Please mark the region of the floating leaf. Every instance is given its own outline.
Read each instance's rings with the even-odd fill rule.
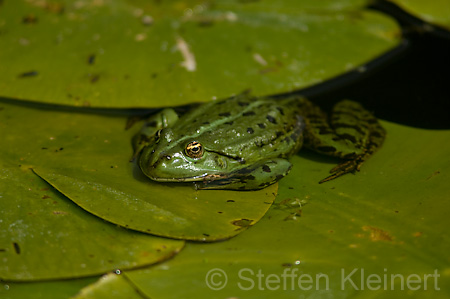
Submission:
[[[70,298],[79,292],[80,289],[87,286],[91,283],[93,283],[98,279],[95,277],[88,278],[85,278],[68,280],[25,283],[11,282],[0,282],[0,298],[5,299],[15,299],[30,298],[37,299],[60,298]]]
[[[450,2],[446,0],[425,1],[419,0],[389,0],[397,5],[407,12],[427,22],[432,24],[437,25],[450,31]]]
[[[86,287],[81,290],[73,299],[85,299],[92,298],[96,299],[107,298],[116,298],[139,299],[145,299],[133,286],[124,276],[122,276],[110,273],[100,278],[97,282]]]
[[[41,110],[6,104],[2,104],[0,114],[0,134],[9,146],[1,149],[2,159],[26,169],[30,168],[49,183],[84,209],[106,220],[124,227],[156,235],[180,239],[211,241],[229,238],[239,233],[255,223],[263,216],[275,198],[277,185],[255,192],[221,191],[195,190],[194,185],[166,184],[154,182],[144,176],[134,164],[129,162],[132,155],[131,140],[134,132],[123,130],[127,119],[123,117],[105,116]],[[10,176],[19,182],[24,181],[21,172],[15,172]],[[248,226],[240,226],[240,220],[247,221]],[[18,196],[11,193],[11,200]]]
[[[360,172],[353,176],[348,175],[324,184],[316,184],[336,161],[324,159],[313,153],[305,152],[291,159],[294,165],[291,173],[280,182],[280,190],[277,200],[262,220],[249,230],[225,243],[203,244],[190,244],[174,259],[150,268],[124,272],[131,281],[149,298],[190,298],[194,297],[215,298],[260,298],[264,297],[295,298],[299,296],[362,298],[398,298],[407,295],[423,298],[448,298],[450,294],[450,260],[448,256],[450,241],[447,231],[450,221],[447,215],[450,205],[448,198],[450,131],[432,131],[409,128],[384,122],[388,137],[382,149],[364,164]],[[391,278],[396,274],[402,276],[404,281],[401,290],[401,278]],[[420,281],[407,285],[407,279]],[[426,278],[428,288],[424,291]],[[383,291],[385,280],[387,291]]]
[[[136,230],[155,235],[179,239],[202,241],[215,241],[229,238],[241,232],[257,222],[263,216],[274,200],[276,193],[276,184],[263,190],[252,192],[226,191],[197,191],[191,186],[169,186],[152,182],[147,182],[148,178],[142,177],[142,181],[133,182],[123,187],[123,182],[109,181],[86,175],[78,169],[73,170],[73,176],[71,170],[57,169],[63,175],[37,167],[35,171],[44,179],[86,210],[104,219],[130,229]],[[97,174],[102,175],[101,171]]]
[[[18,99],[77,106],[108,107],[150,107],[173,106],[219,98],[224,98],[250,88],[256,95],[265,95],[291,91],[318,83],[356,68],[399,45],[400,29],[394,20],[380,13],[361,8],[370,1],[276,1],[259,1],[245,4],[240,1],[180,1],[160,2],[112,0],[88,2],[55,0],[50,2],[17,0],[2,2],[0,12],[0,96]]]
[[[129,269],[135,267],[140,267],[161,261],[174,255],[184,246],[183,242],[150,236],[134,232],[106,223],[100,219],[87,213],[77,206],[31,172],[26,165],[9,164],[3,161],[0,173],[0,256],[0,278],[4,280],[27,281],[49,279],[71,278],[96,275],[117,269]]]

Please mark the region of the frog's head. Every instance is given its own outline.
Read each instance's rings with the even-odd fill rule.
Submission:
[[[139,165],[144,174],[155,181],[164,181],[168,182],[175,181],[190,181],[213,180],[224,176],[238,162],[232,158],[214,151],[209,150],[207,145],[203,144],[201,140],[195,140],[183,138],[173,139],[174,133],[169,127],[158,132],[155,143],[149,146],[144,149],[139,160]]]

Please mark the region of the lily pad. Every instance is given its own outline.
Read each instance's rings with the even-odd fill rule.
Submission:
[[[112,0],[96,1],[17,1],[2,1],[0,13],[0,96],[17,99],[76,106],[109,107],[152,107],[173,106],[225,97],[251,88],[256,96],[287,92],[316,84],[354,69],[398,46],[400,42],[400,29],[395,20],[381,13],[362,8],[371,1],[276,1],[207,1],[180,1],[160,2]]]
[[[57,281],[31,282],[26,283],[12,282],[0,282],[0,297],[3,299],[17,299],[30,298],[37,299],[60,298],[70,298],[75,295],[83,288],[98,280],[96,277],[90,277],[88,278],[84,278],[67,280]]]
[[[85,299],[92,298],[96,299],[107,298],[116,298],[139,299],[145,299],[133,285],[124,277],[116,274],[110,273],[100,278],[97,282],[90,285],[82,289],[73,299]]]
[[[87,213],[77,206],[35,175],[26,165],[13,164],[2,161],[2,168],[0,172],[0,225],[0,257],[2,261],[0,265],[0,279],[18,281],[29,281],[49,279],[74,278],[101,274],[116,269],[129,269],[135,267],[140,267],[161,261],[174,255],[184,246],[183,242],[150,236],[130,231],[107,223]],[[2,129],[5,122],[1,121]]]
[[[135,164],[128,162],[132,155],[131,139],[138,127],[126,132],[124,128],[127,118],[118,116],[106,116],[25,108],[17,105],[1,104],[0,119],[0,134],[8,145],[0,150],[4,162],[13,163],[26,169],[30,168],[43,179],[84,209],[106,220],[130,229],[165,237],[203,241],[212,241],[230,238],[254,224],[263,216],[274,200],[277,189],[277,185],[255,192],[217,191],[195,190],[194,185],[166,184],[154,182],[144,176]],[[16,171],[9,176],[19,182],[25,180],[29,174]],[[13,192],[10,196],[12,200],[21,195]]]
[[[124,272],[130,281],[150,298],[190,298],[194,297],[215,298],[260,298],[264,297],[283,298],[296,298],[300,296],[356,298],[397,298],[408,295],[419,298],[448,298],[450,294],[450,260],[448,253],[450,242],[447,231],[450,221],[447,215],[450,205],[448,198],[450,131],[435,131],[416,129],[383,122],[389,135],[382,149],[363,165],[361,172],[354,176],[348,175],[321,185],[316,183],[336,161],[324,159],[313,153],[304,152],[292,159],[294,166],[291,173],[279,183],[280,188],[277,200],[262,220],[249,230],[225,243],[203,244],[190,244],[174,259],[150,268]],[[419,281],[407,285],[407,279]],[[390,275],[399,275],[404,278],[394,278]],[[427,289],[425,290],[425,277],[427,277]]]
[[[447,30],[450,30],[450,2],[446,0],[425,1],[417,0],[388,0],[393,3],[394,3],[410,14],[427,22],[431,24],[439,26]]]

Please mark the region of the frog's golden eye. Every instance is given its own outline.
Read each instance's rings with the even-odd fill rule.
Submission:
[[[198,159],[202,157],[204,152],[203,146],[198,142],[197,141],[193,141],[188,144],[185,149],[185,154],[189,157],[194,159]]]

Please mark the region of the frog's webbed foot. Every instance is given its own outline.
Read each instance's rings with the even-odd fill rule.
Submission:
[[[385,131],[374,116],[359,104],[350,100],[345,100],[336,104],[330,117],[329,121],[323,112],[317,107],[309,107],[308,121],[306,123],[305,142],[308,147],[318,152],[332,156],[338,157],[347,160],[330,170],[330,175],[318,183],[324,183],[348,173],[354,173],[360,170],[361,165],[382,145],[385,137]]]
[[[341,163],[334,167],[330,170],[331,175],[319,181],[319,184],[332,180],[348,173],[355,173],[357,170],[359,173],[361,165],[365,162],[365,158],[361,155],[352,160],[348,160]]]

